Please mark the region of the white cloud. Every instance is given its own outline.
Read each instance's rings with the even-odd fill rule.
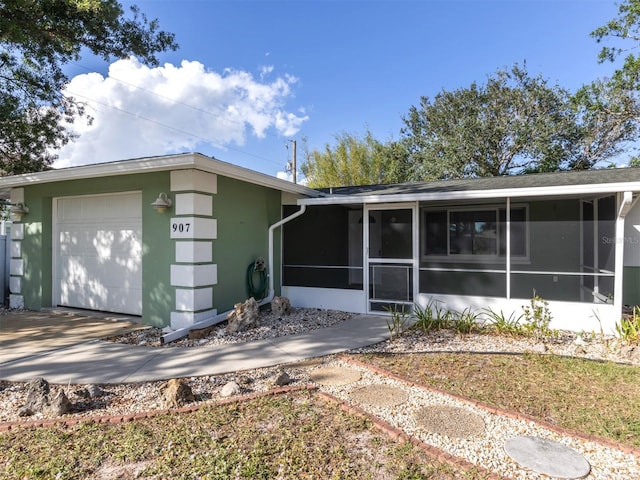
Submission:
[[[277,178],[291,182],[293,182],[293,176],[292,172],[288,171],[278,171],[276,175]],[[298,173],[297,178],[297,184],[304,185],[306,186],[308,182],[307,178]]]
[[[274,66],[270,65],[266,66],[264,66],[260,67],[260,77],[262,81],[265,78],[274,71]]]
[[[179,67],[169,64],[151,69],[133,58],[112,63],[106,78],[96,73],[80,75],[72,79],[67,88],[68,93],[87,104],[87,111],[94,119],[90,125],[78,119],[72,128],[81,136],[58,152],[59,159],[53,166],[60,167],[155,155],[197,150],[204,145],[212,145],[221,149],[231,145],[243,147],[249,135],[263,139],[270,129],[281,136],[293,136],[308,118],[301,109],[297,114],[285,110],[285,103],[292,95],[291,87],[299,80],[289,75],[278,77],[271,81],[257,80],[248,72],[226,69],[222,74],[207,70],[200,62],[184,60]],[[261,77],[273,71],[268,67],[261,70]]]

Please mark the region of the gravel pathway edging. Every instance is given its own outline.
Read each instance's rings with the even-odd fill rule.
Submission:
[[[6,422],[0,423],[0,432],[20,428],[47,428],[57,425],[70,426],[95,423],[113,424],[126,423],[131,421],[171,414],[188,413],[194,412],[207,407],[247,402],[258,398],[302,391],[317,391],[318,386],[310,384],[279,387],[269,390],[240,395],[228,398],[211,401],[199,402],[181,407],[151,410],[135,413],[112,415],[103,415],[84,417],[74,417]]]
[[[457,469],[461,469],[465,471],[474,469],[483,475],[488,480],[513,480],[509,477],[504,477],[494,473],[486,468],[476,465],[462,458],[450,454],[443,450],[428,444],[415,437],[407,434],[399,428],[379,417],[370,413],[359,407],[351,404],[327,392],[319,391],[318,395],[327,401],[339,404],[341,409],[347,413],[366,418],[379,430],[388,436],[393,440],[402,443],[408,442],[418,447],[427,455],[433,459]]]
[[[636,456],[640,461],[640,448],[635,447],[617,442],[614,440],[562,427],[545,421],[530,415],[519,413],[496,407],[486,403],[449,392],[440,389],[415,382],[405,377],[398,375],[379,367],[366,363],[347,355],[342,355],[338,358],[347,363],[371,370],[373,372],[386,377],[397,380],[411,386],[422,388],[439,394],[444,395],[472,404],[493,414],[499,415],[518,420],[533,422],[547,429],[559,434],[579,438],[585,441],[595,442],[614,449]]]
[[[0,432],[18,428],[52,427],[60,424],[70,426],[85,423],[117,424],[162,415],[193,412],[210,406],[249,401],[256,398],[306,390],[314,392],[321,398],[339,403],[343,410],[367,418],[381,431],[398,442],[409,442],[417,446],[433,459],[463,470],[473,469],[490,479],[534,480],[541,477],[537,474],[523,469],[506,456],[503,446],[506,439],[523,434],[537,436],[560,442],[584,455],[593,466],[589,479],[619,479],[640,478],[640,449],[618,443],[614,441],[561,428],[527,416],[501,409],[417,383],[347,355],[340,355],[306,367],[307,376],[300,379],[302,383],[220,399],[204,401],[177,408],[151,410],[125,414],[18,421],[0,423]],[[482,439],[461,439],[444,437],[422,431],[412,415],[420,408],[428,405],[447,405],[465,409],[483,417],[488,430]],[[409,401],[402,405],[389,407],[364,403],[356,404],[350,393],[357,389],[374,385],[380,385],[405,391],[408,395]],[[346,384],[317,384],[311,380],[314,370],[349,368],[359,372],[356,380]]]
[[[361,380],[345,386],[320,386],[320,391],[331,395],[347,405],[359,409],[391,426],[391,435],[397,436],[399,431],[408,438],[414,438],[447,454],[494,473],[500,478],[510,478],[516,480],[532,480],[541,478],[539,474],[525,470],[508,457],[504,449],[505,440],[517,436],[534,436],[559,442],[583,455],[592,466],[589,479],[626,480],[640,477],[640,452],[636,449],[595,437],[574,432],[553,426],[553,428],[529,417],[494,408],[478,402],[444,393],[430,387],[406,380],[367,364],[344,358],[336,359],[337,363],[359,370],[363,376]],[[429,405],[445,405],[463,408],[483,417],[486,425],[486,435],[471,439],[455,439],[426,432],[417,425],[414,415],[417,409]],[[398,407],[385,408],[363,404],[355,405],[349,394],[351,390],[373,383],[394,386],[409,393],[409,402]]]

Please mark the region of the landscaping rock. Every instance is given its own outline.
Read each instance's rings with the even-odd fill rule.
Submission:
[[[284,370],[280,370],[280,372],[275,376],[273,380],[273,384],[276,386],[284,386],[290,384],[292,380],[290,376]]]
[[[219,326],[215,325],[211,325],[211,326],[199,329],[190,330],[188,334],[188,338],[192,340],[208,338],[214,330]]]
[[[283,316],[291,314],[291,307],[290,300],[285,297],[275,296],[271,303],[271,309],[274,314],[278,316]]]
[[[234,310],[229,313],[227,317],[228,324],[226,329],[227,333],[234,333],[244,331],[254,327],[258,324],[259,318],[259,307],[254,298],[250,298],[243,303],[234,304]]]
[[[87,399],[94,399],[99,398],[105,396],[107,392],[106,392],[98,386],[93,384],[90,384],[85,387],[79,389],[74,392],[77,396]]]
[[[26,401],[19,411],[19,416],[31,416],[40,413],[50,416],[58,416],[70,412],[72,405],[65,393],[62,389],[57,390],[55,395],[52,397],[49,383],[43,378],[36,378],[27,383],[26,388],[27,394]]]
[[[636,363],[640,362],[640,347],[636,346],[623,346],[620,350],[620,356],[625,359],[629,360],[631,362]]]
[[[245,375],[241,375],[237,377],[236,382],[240,385],[246,387],[254,383],[254,379],[252,377]]]
[[[49,401],[50,385],[44,378],[39,377],[28,382],[26,386],[27,395],[26,402],[23,408],[33,412],[42,412],[44,408],[48,405]]]
[[[231,381],[224,385],[219,394],[223,397],[230,397],[235,395],[239,395],[242,391],[240,386],[235,381]]]
[[[162,388],[164,405],[168,408],[179,407],[191,402],[196,401],[191,388],[185,381],[179,379],[170,379]]]
[[[68,398],[63,389],[59,389],[54,397],[50,399],[49,403],[42,412],[50,416],[59,416],[68,413],[72,410],[72,405]]]

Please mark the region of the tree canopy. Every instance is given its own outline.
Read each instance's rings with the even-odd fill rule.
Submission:
[[[640,57],[634,51],[640,42],[640,0],[624,0],[618,6],[618,14],[616,18],[612,19],[602,26],[591,32],[591,36],[599,43],[605,40],[613,40],[614,45],[603,45],[598,57],[600,62],[616,62],[622,55],[624,58],[622,64],[615,72],[613,80],[619,87],[636,90],[640,89]]]
[[[402,182],[406,177],[404,170],[404,155],[393,142],[384,144],[375,139],[368,129],[363,138],[355,134],[345,133],[336,135],[336,142],[334,146],[326,143],[323,150],[315,149],[305,154],[305,161],[300,168],[307,179],[307,185],[313,188],[359,185],[384,184]]]
[[[485,84],[473,83],[468,87],[450,91],[443,90],[433,100],[423,96],[418,107],[412,105],[408,115],[403,118],[405,125],[401,133],[409,167],[407,180],[426,180],[467,177],[493,176],[574,169],[588,169],[620,152],[625,141],[633,139],[637,128],[636,121],[638,109],[637,101],[623,90],[611,88],[608,84],[598,82],[583,88],[577,96],[556,85],[551,85],[542,76],[530,77],[525,68],[516,65],[509,70],[503,69],[490,76]]]
[[[450,91],[443,90],[432,100],[422,96],[419,107],[412,106],[404,119],[403,140],[410,158],[413,179],[433,179],[504,175],[518,173],[555,170],[563,160],[567,136],[574,134],[568,92],[556,86],[551,86],[541,77],[531,78],[525,69],[516,65],[510,70],[500,70],[484,84],[473,83],[468,87]]]
[[[178,48],[173,34],[161,31],[157,20],[150,20],[135,6],[131,7],[131,15],[127,17],[117,0],[3,0],[0,4],[0,134],[0,170],[2,174],[13,174],[46,169],[56,157],[51,151],[69,142],[73,137],[64,124],[84,114],[82,103],[61,93],[68,79],[62,68],[69,62],[80,60],[82,52],[89,52],[106,60],[133,56],[150,65],[158,65],[157,53]]]

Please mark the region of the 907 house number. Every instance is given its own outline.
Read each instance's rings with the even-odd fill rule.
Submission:
[[[188,233],[190,230],[191,223],[185,223],[179,222],[181,223],[173,223],[171,228],[173,233]]]

